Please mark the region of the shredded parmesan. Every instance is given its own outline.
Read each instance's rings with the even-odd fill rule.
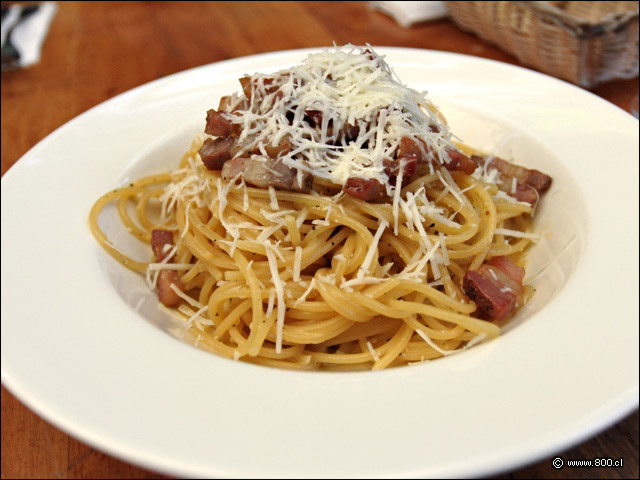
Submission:
[[[344,185],[348,178],[376,179],[384,185],[389,185],[389,179],[384,167],[385,159],[394,159],[393,155],[403,137],[417,138],[434,152],[442,152],[455,147],[450,140],[451,135],[447,126],[440,121],[436,112],[421,92],[408,88],[400,82],[383,59],[364,47],[347,46],[330,48],[308,56],[300,65],[272,74],[255,74],[250,77],[251,94],[249,98],[240,93],[229,97],[232,104],[248,101],[248,108],[235,110],[231,120],[241,126],[238,143],[245,152],[260,152],[255,158],[267,158],[267,147],[278,145],[285,136],[291,145],[291,149],[281,157],[284,164],[297,170],[298,183],[302,183],[302,173],[307,172],[338,185]],[[347,144],[340,142],[338,136],[355,126],[359,127],[357,137]],[[322,118],[319,124],[307,122],[309,109],[322,112]],[[400,174],[391,193],[399,190]],[[359,122],[367,122],[370,128],[362,128]],[[438,128],[423,128],[431,125]],[[396,202],[396,215],[399,210]]]
[[[495,228],[495,234],[521,238],[525,238],[533,241],[534,242],[538,242],[540,239],[540,235],[536,233],[531,233],[514,230],[502,228]]]
[[[297,299],[294,305],[297,305],[305,301],[310,292],[316,287],[316,280],[314,276],[311,281],[308,287],[301,297]]]
[[[373,346],[370,341],[367,341],[366,343],[367,347],[373,358],[375,362],[379,362],[380,360],[380,358],[373,347]]]
[[[266,254],[270,269],[273,283],[276,291],[276,295],[278,303],[277,308],[276,337],[276,353],[281,353],[282,349],[282,336],[284,324],[286,307],[284,297],[284,284],[279,274],[277,263],[274,252],[274,248],[267,239],[265,243]]]
[[[268,188],[270,199],[270,206],[272,210],[277,211],[279,210],[279,206],[277,198],[276,192],[273,186],[269,186]]]
[[[357,278],[360,278],[364,276],[366,272],[368,272],[371,262],[376,251],[379,240],[382,234],[389,224],[386,220],[382,220],[370,245],[366,255],[357,273]]]
[[[293,275],[293,281],[295,282],[299,282],[300,280],[300,273],[302,253],[302,248],[298,245],[295,250],[294,258]]]
[[[170,289],[174,291],[177,295],[191,305],[199,309],[201,309],[205,306],[199,302],[185,294],[183,291],[178,288],[177,288],[175,284],[171,283],[170,285]]]

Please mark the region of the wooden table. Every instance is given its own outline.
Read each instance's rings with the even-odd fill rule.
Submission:
[[[43,49],[41,63],[28,69],[2,73],[1,170],[3,174],[30,148],[61,125],[91,107],[115,95],[155,79],[193,67],[245,55],[282,50],[350,43],[423,48],[468,54],[516,64],[515,58],[457,29],[449,20],[439,20],[404,29],[382,13],[369,11],[365,2],[122,2],[65,2],[60,4]],[[2,387],[2,451],[1,470],[2,478],[20,477],[99,478],[145,478],[159,475],[106,455],[66,434],[35,415]],[[565,468],[555,471],[549,458],[516,471],[504,474],[499,478],[638,478],[638,415],[637,411],[629,417],[587,442],[559,455],[567,459],[624,458],[623,468]],[[638,78],[612,82],[593,89],[594,93],[628,111],[632,101],[638,94]]]

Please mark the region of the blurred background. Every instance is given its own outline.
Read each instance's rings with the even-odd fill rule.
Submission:
[[[79,114],[113,96],[150,81],[196,66],[252,54],[347,43],[420,48],[466,54],[537,69],[580,86],[638,117],[638,2],[185,2],[148,2],[2,2],[1,147],[1,170],[3,175],[23,154],[50,133]],[[69,436],[30,412],[2,387],[2,478],[155,478],[159,475],[110,457]],[[498,478],[638,478],[638,412],[598,436],[561,455],[567,459],[624,458],[623,468],[579,468],[554,470],[550,458]]]

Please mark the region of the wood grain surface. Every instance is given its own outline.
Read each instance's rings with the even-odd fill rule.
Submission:
[[[25,153],[44,137],[75,116],[115,95],[155,79],[190,68],[222,60],[264,52],[350,43],[423,48],[461,53],[517,64],[515,58],[458,29],[448,20],[437,20],[405,29],[383,14],[368,10],[366,2],[58,2],[59,9],[43,47],[41,63],[27,69],[1,73],[1,170],[3,174]],[[34,414],[2,386],[1,478],[156,478],[161,476],[105,454],[63,432]],[[621,422],[571,450],[557,454],[565,459],[623,458],[623,467],[573,468],[553,469],[550,458],[503,475],[498,478],[638,478],[638,411]],[[628,111],[638,94],[638,78],[632,80],[616,81],[594,88],[592,92]]]

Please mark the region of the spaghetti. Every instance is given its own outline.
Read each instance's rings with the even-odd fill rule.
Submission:
[[[529,231],[534,204],[516,200],[521,179],[491,168],[491,158],[477,159],[471,174],[464,171],[469,151],[452,143],[448,129],[433,106],[417,99],[418,94],[398,83],[382,59],[369,49],[340,48],[310,56],[303,66],[270,76],[244,77],[244,93],[224,98],[220,110],[209,116],[207,128],[217,134],[198,134],[174,172],[146,177],[104,195],[94,204],[90,216],[91,231],[106,251],[125,266],[146,276],[150,288],[167,289],[175,298],[169,311],[178,316],[201,347],[226,357],[264,365],[296,369],[379,369],[439,358],[500,334],[500,325],[523,303],[528,291],[512,292],[522,284],[507,278],[536,236]],[[116,202],[120,219],[133,236],[153,247],[155,262],[135,261],[111,244],[97,223],[100,212],[109,202]],[[334,83],[352,74],[354,62],[361,67],[354,89],[367,90],[370,104],[351,118],[352,111],[339,109],[344,96],[330,92],[326,96],[340,101],[322,103],[301,87],[319,77]],[[480,281],[476,284],[467,272],[507,279],[496,284],[514,303],[504,315]],[[206,144],[227,142],[220,162],[205,161]],[[389,85],[401,90],[408,107],[384,96]],[[483,318],[478,318],[485,297],[492,299]],[[368,73],[386,84],[361,82]],[[162,285],[162,272],[170,272],[174,279]],[[352,96],[351,104],[365,97]],[[369,89],[381,93],[373,99]],[[349,132],[345,125],[360,127]],[[232,162],[244,161],[240,168]]]

